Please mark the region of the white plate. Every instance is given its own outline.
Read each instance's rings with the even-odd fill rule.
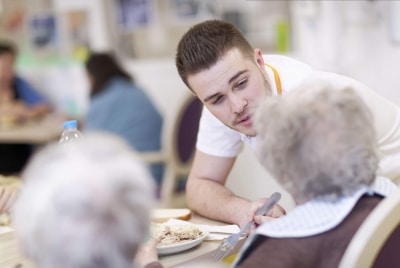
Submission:
[[[202,232],[202,236],[194,240],[187,241],[183,242],[179,242],[175,244],[161,246],[157,246],[157,250],[158,254],[163,255],[176,253],[184,251],[194,247],[198,245],[206,238],[209,233],[209,231],[205,228],[198,226],[196,227]]]

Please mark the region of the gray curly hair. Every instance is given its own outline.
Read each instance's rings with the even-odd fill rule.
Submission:
[[[324,80],[301,86],[284,97],[267,98],[260,106],[256,113],[255,125],[258,135],[261,139],[261,163],[293,197],[297,202],[302,203],[319,196],[329,195],[333,198],[353,191],[363,184],[369,184],[374,180],[378,164],[378,158],[376,148],[376,137],[371,113],[361,98],[349,87],[338,90],[333,88],[333,84]]]

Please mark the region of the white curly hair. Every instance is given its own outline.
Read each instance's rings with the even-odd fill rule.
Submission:
[[[23,187],[13,211],[13,222],[24,253],[40,268],[49,268],[117,267],[119,268],[132,267],[135,253],[148,234],[150,212],[154,203],[154,182],[148,170],[126,143],[119,138],[110,134],[93,133],[86,136],[77,142],[64,145],[52,144],[36,154],[22,175]]]
[[[303,84],[285,96],[268,98],[261,104],[256,113],[255,125],[258,135],[261,139],[261,163],[294,198],[299,204],[319,196],[329,195],[333,198],[353,191],[363,184],[369,184],[374,180],[378,164],[378,159],[376,147],[376,136],[371,112],[358,94],[350,87],[338,89],[333,80],[317,79],[310,83]]]

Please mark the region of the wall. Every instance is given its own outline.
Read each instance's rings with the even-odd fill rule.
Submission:
[[[19,73],[31,83],[38,91],[44,95],[53,107],[55,111],[78,118],[83,117],[87,110],[88,102],[88,86],[87,79],[82,66],[78,64],[58,64],[57,66],[51,65],[38,68],[30,67],[20,69]]]
[[[125,60],[124,65],[135,78],[138,84],[142,86],[152,98],[159,109],[163,113],[168,112],[168,108],[176,102],[184,91],[188,90],[179,77],[175,65],[174,60],[170,58],[158,58],[160,59],[137,60]]]
[[[398,81],[398,71],[400,67],[400,43],[399,39],[400,23],[398,17],[400,13],[400,4],[396,1],[291,1],[291,16],[293,28],[293,46],[297,57],[309,63],[315,67],[348,75],[361,81],[398,104],[400,104],[400,87]]]

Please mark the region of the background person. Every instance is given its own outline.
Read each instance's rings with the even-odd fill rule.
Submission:
[[[394,180],[400,178],[400,111],[398,107],[359,82],[341,75],[316,71],[306,64],[286,56],[272,55],[263,55],[260,49],[252,47],[242,34],[233,24],[219,20],[208,20],[195,25],[184,34],[177,47],[176,64],[178,72],[183,81],[205,105],[200,123],[194,160],[186,186],[187,203],[190,208],[207,217],[235,224],[242,226],[252,219],[257,208],[261,206],[263,200],[248,200],[237,196],[224,186],[237,156],[246,142],[259,156],[259,140],[253,124],[254,114],[260,102],[274,95],[284,95],[293,90],[302,81],[308,79],[312,81],[315,77],[324,76],[333,81],[339,90],[350,84],[366,102],[373,114],[380,155],[380,172]],[[279,216],[284,213],[276,207],[268,216]],[[268,218],[256,218],[258,223]]]
[[[29,83],[15,73],[14,65],[17,55],[17,49],[13,44],[7,41],[0,41],[0,128],[8,128],[23,122],[36,119],[41,117],[48,113],[51,109],[50,105],[46,101]],[[0,146],[0,174],[15,174],[21,171],[32,153],[32,146],[29,144],[22,144],[2,143]]]
[[[337,91],[333,81],[322,79],[315,79],[312,85],[304,84],[291,93],[283,97],[268,98],[260,106],[256,114],[255,124],[258,135],[261,140],[261,163],[294,198],[299,205],[280,219],[263,223],[247,241],[236,263],[236,267],[338,267],[340,260],[353,236],[366,217],[384,197],[396,191],[399,195],[398,188],[387,178],[381,177],[375,178],[379,160],[376,148],[376,135],[371,114],[364,102],[350,87]]]
[[[162,117],[151,100],[142,89],[137,86],[131,77],[119,64],[113,54],[106,52],[92,53],[88,58],[85,64],[86,69],[91,88],[89,110],[83,124],[83,131],[106,131],[118,135],[127,141],[134,150],[139,151],[159,151],[161,148],[161,136],[163,121]],[[151,173],[160,185],[163,173],[163,164],[151,164]]]
[[[127,268],[133,267],[134,256],[139,246],[145,239],[149,231],[150,213],[154,203],[153,190],[154,183],[150,173],[128,145],[119,137],[109,134],[88,134],[84,138],[65,146],[54,144],[43,149],[35,155],[22,175],[24,184],[13,209],[13,224],[23,252],[38,267],[44,268],[51,267],[69,268],[100,267],[112,267]],[[159,263],[153,263],[148,267],[162,267]]]

